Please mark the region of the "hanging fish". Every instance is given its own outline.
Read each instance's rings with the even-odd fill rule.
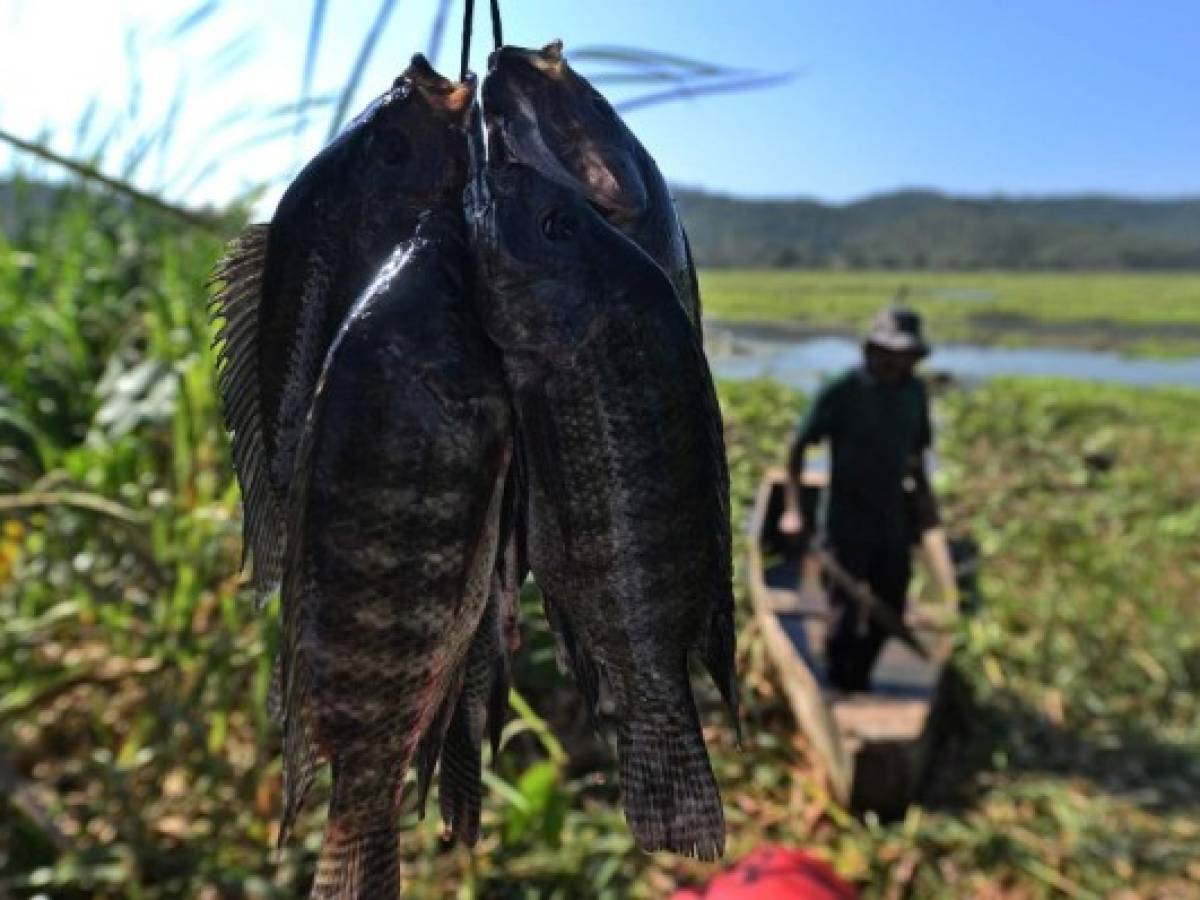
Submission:
[[[219,321],[219,383],[228,427],[232,433],[232,456],[243,494],[245,547],[252,561],[252,582],[261,601],[279,582],[284,551],[283,514],[294,465],[295,450],[323,360],[345,316],[397,244],[412,236],[422,212],[434,206],[459,208],[468,170],[465,128],[476,92],[473,78],[457,84],[440,76],[419,53],[389,91],[377,98],[301,171],[285,192],[270,223],[253,225],[233,241],[214,273],[213,318]]]
[[[654,160],[604,97],[564,59],[562,41],[555,41],[538,50],[511,46],[502,47],[491,55],[482,93],[489,140],[489,158],[497,165],[509,160],[530,165],[546,177],[580,190],[608,221],[647,252],[668,274],[697,331],[702,327],[699,288],[687,238],[668,187]]]
[[[666,271],[697,333],[701,337],[701,311],[699,289],[687,239],[666,183],[653,159],[600,93],[566,63],[560,41],[537,50],[506,46],[492,54],[482,92],[492,165],[503,165],[506,160],[528,164],[549,179],[578,190],[611,223],[646,251]],[[737,723],[733,606],[732,600],[713,609],[711,669]],[[727,499],[729,490],[726,470],[722,467],[718,495]],[[714,393],[709,396],[718,422],[720,414]],[[721,534],[732,552],[728,527]]]
[[[527,164],[548,179],[580,191],[605,219],[644,250],[668,275],[701,341],[701,297],[688,241],[666,182],[652,157],[603,96],[564,60],[562,41],[554,41],[540,50],[506,46],[492,53],[482,90],[490,164],[501,167],[506,161]],[[737,692],[734,665],[734,612],[731,595],[712,609],[710,667],[737,727]],[[727,502],[729,491],[727,468],[722,465],[713,491]],[[710,382],[706,390],[714,419],[720,426],[719,407]],[[717,535],[728,555],[733,551],[728,525]]]
[[[503,353],[505,375],[517,416],[520,454],[525,464],[528,558],[576,679],[594,709],[602,684],[610,691],[615,711],[620,774],[626,815],[639,845],[713,859],[724,851],[724,826],[720,797],[708,760],[688,677],[688,655],[697,651],[714,672],[732,674],[732,634],[714,634],[715,610],[732,607],[732,590],[726,469],[711,379],[696,333],[661,266],[599,215],[580,194],[523,165],[499,165],[473,186],[468,205],[482,290],[477,295],[483,325]]]
[[[285,795],[281,841],[285,840],[322,759],[331,762],[333,778],[327,825],[312,896],[358,898],[395,896],[398,889],[397,817],[402,781],[447,697],[461,687],[469,649],[485,612],[495,568],[504,485],[510,457],[512,424],[498,356],[470,307],[470,260],[460,208],[425,213],[413,238],[396,249],[349,313],[326,357],[300,441],[289,504],[283,597],[282,678]]]

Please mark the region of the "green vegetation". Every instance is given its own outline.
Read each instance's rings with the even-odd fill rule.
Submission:
[[[906,287],[908,302],[924,314],[934,340],[1081,346],[1160,354],[1200,353],[1200,275],[1163,273],[868,272],[708,270],[701,271],[705,313],[717,319],[764,322],[800,330],[860,331],[879,308]]]
[[[294,844],[272,859],[280,796],[278,737],[264,710],[274,626],[255,611],[239,576],[238,500],[216,407],[202,282],[220,247],[206,234],[74,191],[58,198],[51,214],[0,244],[0,895],[20,897],[292,897],[310,875],[324,810],[315,803]],[[803,845],[828,856],[872,896],[1096,896],[1127,890],[1130,896],[1196,897],[1200,807],[1200,635],[1195,627],[1200,580],[1199,394],[1125,391],[1048,382],[1009,382],[940,399],[947,506],[952,528],[971,531],[985,548],[984,611],[960,628],[962,667],[980,705],[974,732],[947,754],[929,804],[893,826],[855,822],[828,799],[814,773],[750,622],[739,635],[748,748],[737,752],[711,691],[703,697],[716,766],[725,791],[733,857],[765,839]],[[673,883],[712,871],[706,866],[634,850],[618,810],[611,766],[590,736],[572,691],[556,673],[535,590],[528,591],[518,689],[499,767],[490,777],[482,843],[475,853],[439,847],[436,811],[419,825],[409,812],[404,843],[411,897],[662,897]],[[739,526],[763,466],[776,461],[802,398],[769,383],[722,385]]]
[[[958,198],[927,191],[904,191],[879,195],[839,206],[808,200],[747,200],[679,189],[675,195],[689,232],[697,263],[703,267],[974,270],[987,269],[1200,269],[1200,199],[1147,201],[1084,196],[1047,199]]]

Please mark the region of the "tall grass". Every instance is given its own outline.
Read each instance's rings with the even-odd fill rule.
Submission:
[[[275,626],[255,613],[239,577],[238,499],[216,406],[202,283],[220,242],[205,232],[84,190],[64,192],[0,247],[0,780],[0,895],[61,897],[294,896],[310,877],[323,815],[319,797],[289,848],[273,859],[280,793],[277,735],[264,713]],[[1102,389],[1052,382],[1013,382],[940,399],[947,508],[952,527],[972,531],[985,547],[985,611],[961,628],[959,659],[979,703],[975,731],[946,755],[928,805],[894,826],[852,820],[824,792],[742,604],[741,659],[748,747],[737,752],[711,691],[701,697],[714,761],[726,798],[732,856],[768,839],[805,846],[829,856],[871,896],[1098,896],[1128,889],[1136,896],[1188,897],[1200,824],[1200,666],[1194,619],[1200,581],[1196,393]],[[501,756],[489,770],[483,841],[474,853],[440,846],[436,811],[422,823],[406,812],[404,845],[408,890],[413,897],[661,897],[676,883],[705,876],[712,867],[635,851],[620,813],[610,753],[592,737],[573,690],[558,673],[535,591],[527,591],[512,717]],[[722,385],[737,522],[743,521],[761,468],[776,461],[803,398],[768,384]]]

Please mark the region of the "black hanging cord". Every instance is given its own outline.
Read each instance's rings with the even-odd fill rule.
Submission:
[[[499,49],[503,44],[503,39],[499,0],[491,0],[490,4],[491,12],[493,39],[494,49]]]
[[[460,81],[466,80],[469,69],[469,61],[471,45],[474,13],[474,0],[465,0],[465,6],[462,37],[462,43],[460,73]],[[493,0],[493,7],[495,7],[495,0]]]

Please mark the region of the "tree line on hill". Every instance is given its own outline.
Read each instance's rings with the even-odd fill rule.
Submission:
[[[845,204],[830,204],[809,200],[749,200],[678,188],[675,197],[687,228],[697,266],[735,268],[955,269],[1120,269],[1140,270],[1200,268],[1200,199],[1138,200],[1102,197],[1069,197],[1040,199],[958,198],[927,191],[899,191]]]
[[[697,266],[721,268],[968,269],[1114,269],[1143,270],[1200,269],[1200,199],[1144,200],[1086,196],[1038,199],[959,198],[928,191],[905,191],[883,194],[843,205],[808,200],[757,200],[736,198],[689,189],[676,189],[676,201],[687,228]],[[0,232],[12,236],[19,223],[52,209],[61,187],[52,183],[0,180]]]

